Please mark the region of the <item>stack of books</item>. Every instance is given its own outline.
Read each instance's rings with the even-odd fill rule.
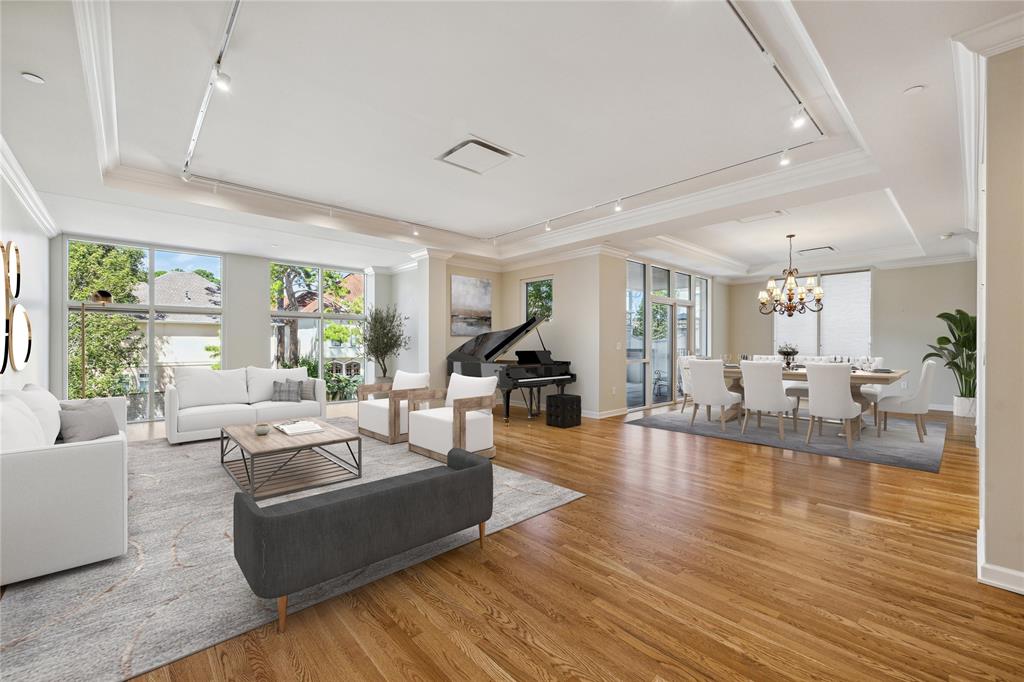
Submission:
[[[277,429],[289,436],[302,435],[322,431],[323,429],[319,424],[309,421],[295,421],[274,425]]]

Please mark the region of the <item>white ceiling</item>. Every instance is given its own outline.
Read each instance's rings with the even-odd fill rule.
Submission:
[[[765,60],[740,21],[726,3],[390,3],[319,3],[243,2],[224,65],[233,80],[230,94],[215,92],[191,168],[198,174],[487,238],[585,207],[719,169],[819,138],[813,125],[791,133],[788,120],[797,101]],[[113,3],[112,9],[119,136],[123,164],[171,173],[179,172],[215,47],[230,3]],[[522,156],[480,176],[437,161],[436,157],[474,134]]]
[[[0,119],[4,137],[63,228],[197,248],[263,252],[276,242],[299,254],[340,254],[347,266],[400,264],[425,245],[513,263],[601,242],[711,274],[738,277],[781,265],[788,231],[798,233],[798,246],[830,242],[840,248],[842,267],[972,257],[967,240],[939,241],[939,234],[964,228],[964,202],[950,36],[1020,10],[1018,2],[796,2],[738,2],[738,6],[826,133],[788,130],[792,98],[725,3],[293,3],[244,1],[225,65],[233,80],[231,95],[216,94],[193,164],[194,172],[278,192],[444,228],[413,237],[411,225],[350,216],[181,182],[177,177],[229,7],[228,2],[111,2],[112,91],[106,92],[84,76],[75,19],[70,2],[3,2]],[[434,158],[472,134],[522,155],[481,176],[441,163]],[[105,170],[98,155],[90,94],[116,109],[120,165]],[[697,175],[694,179],[623,202],[626,210],[614,214],[610,202],[554,222],[550,234],[538,225],[493,241],[460,235],[487,236]],[[786,218],[741,226],[735,219],[780,208],[790,212]],[[773,153],[812,140],[781,170]],[[36,87],[17,77],[23,69],[43,74],[48,83]],[[901,90],[917,82],[929,85],[921,96],[904,97]]]

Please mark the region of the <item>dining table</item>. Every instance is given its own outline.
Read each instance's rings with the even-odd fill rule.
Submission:
[[[862,406],[862,411],[866,411],[871,405],[871,400],[864,396],[861,391],[861,387],[868,385],[889,385],[899,382],[909,373],[909,369],[895,369],[885,372],[870,370],[852,369],[850,375],[850,387],[852,399]],[[727,381],[731,381],[728,387],[730,391],[743,394],[742,380],[742,373],[739,365],[727,364],[724,367],[724,376]],[[794,366],[790,368],[783,368],[783,381],[807,382],[807,373],[804,367]],[[738,415],[738,408],[733,415],[728,416],[726,420],[735,419]]]

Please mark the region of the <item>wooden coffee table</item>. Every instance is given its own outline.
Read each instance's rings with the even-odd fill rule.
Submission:
[[[360,436],[315,418],[303,418],[321,425],[323,430],[308,434],[289,436],[275,428],[275,425],[295,420],[272,421],[270,432],[264,436],[257,435],[253,424],[230,426],[221,428],[220,448],[222,465],[242,491],[258,500],[360,478],[362,473],[362,441]],[[349,458],[332,452],[328,446],[346,445]],[[235,452],[237,457],[229,458]]]

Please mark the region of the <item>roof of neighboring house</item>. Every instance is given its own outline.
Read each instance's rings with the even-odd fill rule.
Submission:
[[[169,271],[155,278],[154,283],[157,304],[171,306],[217,308],[221,307],[221,286],[193,272]],[[140,303],[148,303],[148,287],[146,283],[138,283],[133,289],[133,293]],[[160,314],[157,319],[164,321],[198,321],[181,314]]]

